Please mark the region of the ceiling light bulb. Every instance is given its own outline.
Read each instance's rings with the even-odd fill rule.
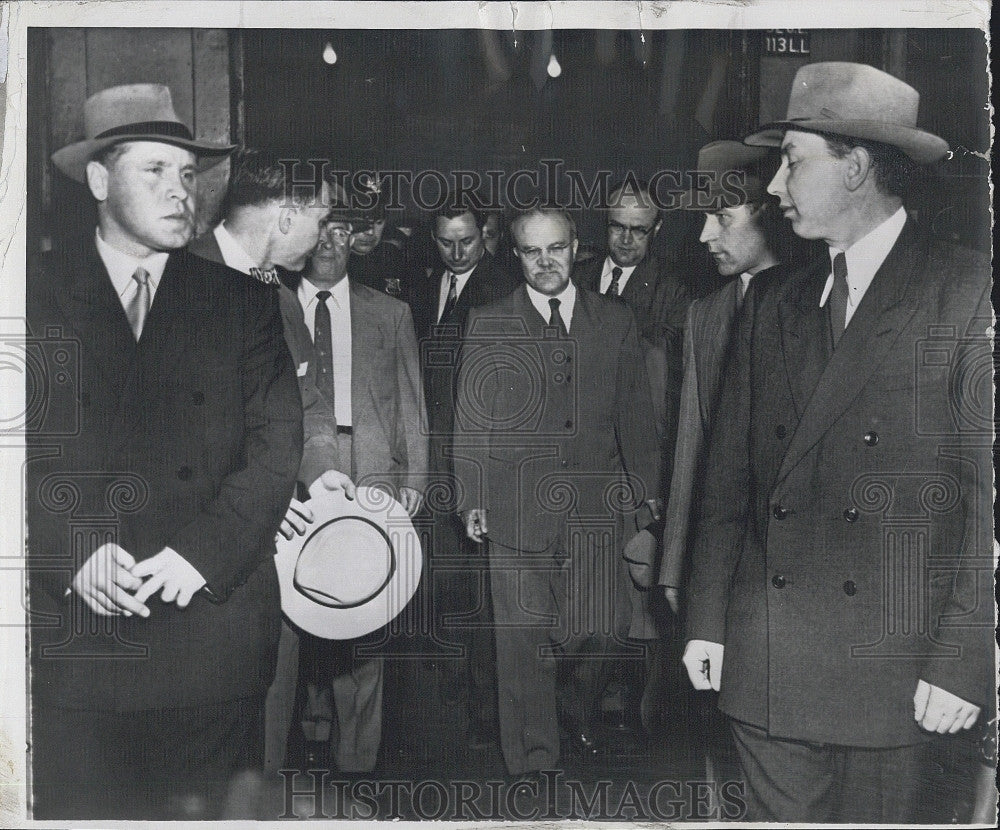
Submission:
[[[333,47],[331,42],[327,41],[323,50],[322,56],[325,63],[329,65],[334,65],[337,60],[337,55]]]
[[[554,54],[551,54],[549,60],[547,67],[547,74],[552,78],[556,78],[560,76],[562,69]]]

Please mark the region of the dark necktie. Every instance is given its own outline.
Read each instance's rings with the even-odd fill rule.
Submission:
[[[137,283],[137,291],[125,306],[125,312],[136,341],[140,339],[144,324],[151,305],[151,294],[149,282],[149,273],[141,266],[136,269],[131,278]]]
[[[557,327],[561,336],[565,336],[569,333],[559,312],[560,300],[556,298],[550,298],[549,303],[551,311],[549,321],[549,326]]]
[[[620,295],[619,286],[619,282],[623,272],[622,268],[616,266],[611,270],[612,278],[608,288],[605,292],[606,296],[618,297]]]
[[[438,322],[443,323],[447,322],[453,311],[457,301],[457,287],[456,274],[449,272],[450,276],[449,290],[446,299],[442,313]]]
[[[849,291],[848,289],[846,257],[843,252],[839,252],[833,259],[833,270],[834,280],[829,298],[831,331],[834,347],[836,347],[846,327],[846,315]]]
[[[335,388],[332,355],[332,337],[330,312],[326,302],[331,295],[329,291],[323,290],[316,293],[317,303],[314,321],[314,349],[317,367],[316,380],[318,390],[325,396],[331,408],[334,406],[335,397],[334,392]]]
[[[266,284],[276,286],[279,284],[279,280],[276,268],[263,269],[258,267],[250,267],[250,275],[254,278]]]

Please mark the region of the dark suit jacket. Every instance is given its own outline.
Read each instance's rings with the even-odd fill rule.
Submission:
[[[640,338],[653,345],[666,343],[669,354],[680,355],[682,335],[686,312],[691,300],[689,290],[675,275],[666,270],[658,258],[651,253],[636,266],[620,296],[623,301],[634,311],[638,322]],[[595,292],[599,292],[601,275],[607,256],[603,255],[581,263],[574,269],[573,278],[578,286]]]
[[[280,617],[278,586],[273,560],[274,537],[292,492],[302,446],[301,411],[292,363],[283,339],[276,293],[240,274],[178,250],[170,255],[141,338],[136,344],[110,280],[92,242],[84,248],[50,256],[28,280],[28,322],[53,375],[46,391],[44,420],[29,438],[27,477],[33,691],[37,700],[61,707],[118,711],[198,705],[265,693],[273,676]],[[139,561],[171,546],[208,581],[186,610],[151,598],[149,618],[97,617],[67,588],[83,561],[105,541],[116,541]]]
[[[688,637],[725,644],[719,707],[734,718],[765,728],[775,737],[860,746],[887,747],[919,742],[923,736],[913,721],[913,696],[920,678],[991,710],[994,706],[991,502],[991,432],[989,264],[987,257],[928,241],[910,220],[870,286],[837,347],[831,354],[828,314],[818,303],[830,268],[828,259],[791,277],[782,288],[768,293],[751,319],[741,316],[738,347],[726,373],[711,443],[701,517],[696,529],[688,609]]]
[[[467,319],[471,309],[492,303],[511,293],[523,282],[497,267],[491,256],[487,252],[473,271],[448,318],[437,323],[442,270],[426,278],[418,291],[410,297],[421,353],[421,363],[431,436],[431,466],[444,481],[451,474],[449,451],[453,427],[453,410],[459,353]]]
[[[664,523],[663,553],[658,582],[663,586],[681,587],[687,562],[691,509],[697,499],[703,473],[706,438],[711,430],[720,378],[729,353],[738,304],[740,281],[738,277],[706,297],[693,301],[689,308],[684,332],[683,361],[684,369],[676,443],[673,453],[673,468]],[[750,284],[755,294],[781,282],[787,271],[782,266],[775,266],[756,274]]]

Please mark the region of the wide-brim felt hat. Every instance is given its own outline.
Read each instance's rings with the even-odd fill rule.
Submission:
[[[189,150],[197,156],[197,170],[202,171],[220,163],[234,150],[236,146],[195,140],[189,128],[179,118],[174,109],[169,88],[159,84],[132,84],[108,88],[89,97],[84,104],[84,139],[66,146],[53,153],[52,160],[56,167],[67,176],[82,183],[86,181],[86,166],[95,156],[110,146],[128,141],[151,141],[174,145]]]
[[[382,628],[400,614],[416,592],[422,570],[422,553],[420,541],[405,508],[380,488],[358,486],[355,499],[350,501],[341,490],[328,491],[318,479],[310,489],[309,507],[314,517],[305,534],[288,539],[279,535],[275,559],[283,612],[293,624],[307,632],[324,639],[345,640],[360,637]]]
[[[696,171],[689,171],[692,187],[680,197],[680,205],[683,209],[707,212],[759,201],[768,197],[765,188],[767,183],[777,166],[774,162],[775,153],[769,148],[748,146],[742,142],[722,140],[709,143],[699,150]]]
[[[798,129],[872,141],[896,147],[917,163],[932,163],[946,156],[950,148],[945,140],[916,126],[920,95],[916,89],[891,75],[868,65],[844,62],[824,62],[804,66],[797,72],[792,85],[786,118],[762,126],[743,140],[746,144],[756,146],[780,146],[785,131]]]

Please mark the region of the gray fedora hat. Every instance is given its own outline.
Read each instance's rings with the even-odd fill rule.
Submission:
[[[235,149],[235,145],[222,145],[195,140],[190,130],[175,113],[169,88],[158,84],[131,84],[108,88],[89,97],[84,104],[84,139],[57,150],[52,156],[52,161],[59,170],[76,181],[86,182],[86,164],[99,153],[112,145],[128,141],[151,141],[165,143],[188,149],[198,157],[198,171],[205,170],[220,162]]]
[[[786,119],[764,125],[743,140],[746,144],[757,146],[780,146],[785,130],[816,131],[886,144],[897,148],[918,163],[929,163],[942,159],[949,151],[948,143],[941,138],[916,127],[919,99],[918,91],[892,75],[865,64],[842,62],[808,64],[797,71],[792,85]]]
[[[768,198],[765,188],[766,180],[777,166],[773,164],[770,171],[764,169],[769,158],[776,154],[766,147],[752,147],[737,141],[723,140],[709,143],[699,150],[696,171],[690,171],[693,186],[681,197],[680,205],[683,209],[699,211],[714,211],[727,207],[734,207]]]

